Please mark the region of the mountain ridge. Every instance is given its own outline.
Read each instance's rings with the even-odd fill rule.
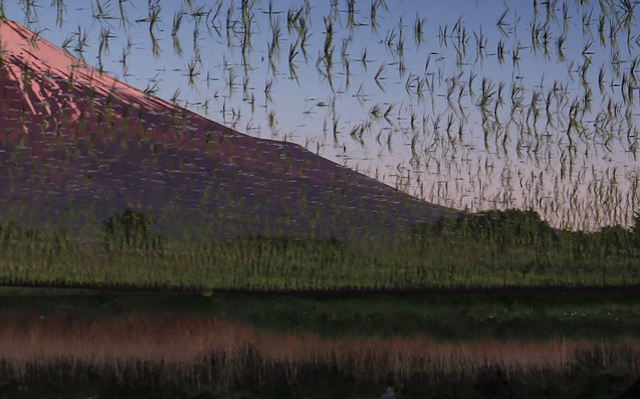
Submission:
[[[11,165],[11,172],[0,174],[0,202],[27,205],[27,211],[47,217],[39,208],[45,205],[53,212],[73,211],[74,207],[92,203],[96,217],[101,218],[123,207],[137,207],[157,217],[179,204],[188,215],[214,213],[238,227],[238,232],[284,231],[295,234],[313,231],[322,235],[346,236],[351,232],[386,226],[393,229],[429,218],[436,218],[454,210],[420,200],[376,180],[316,155],[297,144],[252,137],[209,120],[193,112],[144,93],[105,74],[66,53],[13,21],[1,20],[0,28],[0,164]]]

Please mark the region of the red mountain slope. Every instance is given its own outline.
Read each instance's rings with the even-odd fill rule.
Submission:
[[[12,215],[30,216],[37,221],[62,220],[81,211],[89,218],[101,218],[126,206],[135,207],[152,214],[167,228],[216,220],[212,230],[226,233],[267,232],[279,234],[326,234],[346,236],[374,230],[385,231],[442,215],[450,209],[421,201],[377,181],[318,156],[295,144],[250,137],[157,98],[151,97],[86,65],[14,22],[6,20],[0,23],[0,204]]]

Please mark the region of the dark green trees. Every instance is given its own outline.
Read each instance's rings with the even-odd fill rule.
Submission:
[[[442,218],[435,222],[424,222],[414,227],[411,235],[421,257],[427,259],[435,257],[440,262],[448,262],[452,264],[469,264],[484,265],[491,268],[499,268],[503,265],[523,267],[528,270],[534,267],[543,269],[549,265],[551,252],[556,248],[559,238],[558,231],[554,229],[533,210],[524,211],[515,209],[493,210],[471,214],[467,213]]]
[[[534,211],[530,210],[525,211],[513,209],[503,211],[494,210],[471,214],[462,214],[455,218],[451,217],[442,218],[434,223],[426,222],[414,227],[413,235],[424,239],[431,237],[450,237],[460,244],[468,242],[482,243],[488,245],[496,245],[500,247],[515,246],[526,246],[538,248],[548,248],[558,238],[555,230]]]
[[[126,207],[122,212],[112,215],[103,225],[105,247],[107,251],[123,251],[162,252],[163,248],[163,237],[153,231],[154,219],[150,216]]]
[[[621,267],[630,267],[640,261],[640,213],[635,214],[633,227],[629,230],[619,225],[603,227],[596,231],[571,231],[554,229],[535,212],[511,209],[503,211],[494,210],[445,218],[432,222],[423,222],[413,228],[411,237],[421,256],[425,258],[447,255],[439,261],[449,260],[494,266],[503,264],[512,267],[523,267],[527,270],[533,268],[541,272],[551,267],[561,270],[587,268],[604,270],[609,265],[613,269]]]

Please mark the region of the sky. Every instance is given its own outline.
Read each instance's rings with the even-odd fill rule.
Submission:
[[[27,26],[59,47],[66,43],[68,51],[134,87],[171,101],[250,135],[299,143],[312,151],[432,202],[476,211],[491,208],[532,208],[556,226],[583,229],[619,223],[627,226],[640,203],[640,162],[637,158],[640,89],[637,82],[640,39],[636,1],[608,0],[527,1],[471,0],[449,1],[337,0],[303,1],[93,0],[0,0],[3,15]],[[181,17],[180,29],[173,29]],[[420,23],[422,35],[415,35]]]

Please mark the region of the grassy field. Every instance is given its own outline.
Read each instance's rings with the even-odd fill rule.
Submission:
[[[416,290],[425,289],[572,288],[640,286],[640,228],[625,229],[619,226],[607,227],[595,232],[572,232],[553,229],[534,212],[514,210],[494,211],[443,218],[437,221],[418,224],[405,234],[382,240],[355,243],[334,239],[315,239],[255,235],[213,240],[186,241],[164,236],[156,232],[151,217],[126,209],[102,223],[95,237],[79,237],[63,231],[27,229],[9,221],[0,225],[0,281],[6,285],[22,285],[191,290],[311,291],[316,290]]]

